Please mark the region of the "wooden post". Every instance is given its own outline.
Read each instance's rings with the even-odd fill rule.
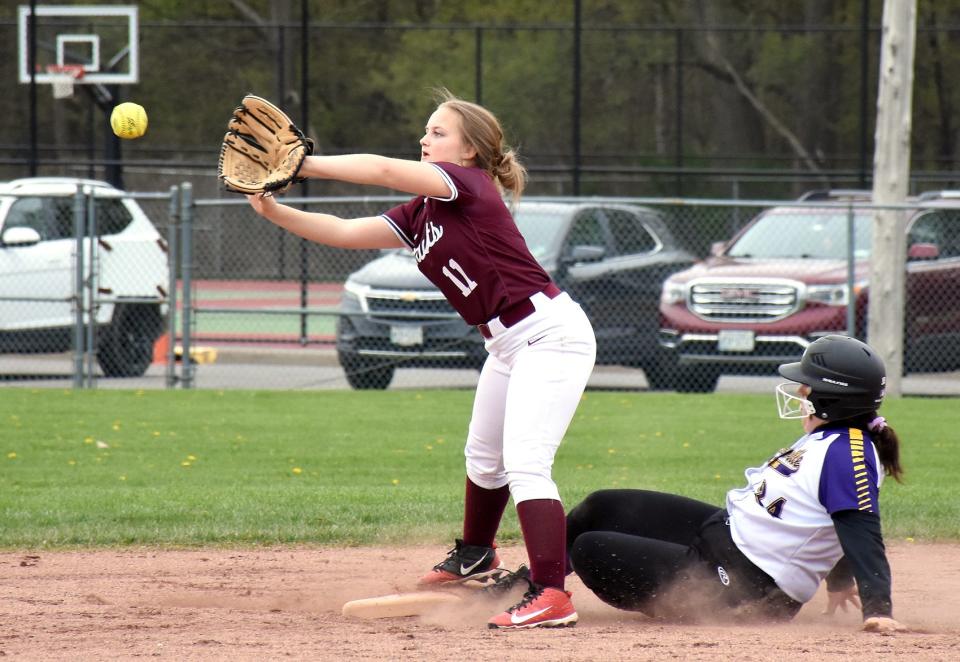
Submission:
[[[885,0],[884,5],[876,127],[873,187],[873,202],[877,205],[903,204],[909,191],[912,93],[916,22],[916,0]],[[907,213],[902,210],[880,208],[875,214],[873,228],[872,258],[870,262],[868,341],[885,362],[887,370],[887,395],[900,396],[903,359],[903,341],[906,246],[905,234]]]

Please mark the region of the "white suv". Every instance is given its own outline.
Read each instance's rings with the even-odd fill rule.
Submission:
[[[77,276],[74,210],[78,185],[84,193],[84,221],[94,220],[97,242],[91,242],[89,229],[85,230],[83,287],[86,310],[91,309],[89,292],[94,292],[92,310],[96,326],[95,349],[98,363],[106,376],[140,376],[152,363],[154,343],[164,330],[169,273],[167,244],[135,200],[105,182],[73,178],[42,178],[23,178],[0,185],[0,353],[63,352],[73,347],[76,313]],[[84,323],[89,324],[90,314],[84,316]]]

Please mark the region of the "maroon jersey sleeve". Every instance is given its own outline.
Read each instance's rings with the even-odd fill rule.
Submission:
[[[413,238],[415,232],[411,229],[414,218],[419,207],[423,206],[425,199],[423,196],[419,196],[405,203],[397,206],[380,215],[408,248],[412,250],[415,245]]]

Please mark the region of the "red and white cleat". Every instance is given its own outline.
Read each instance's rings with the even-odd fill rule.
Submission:
[[[563,590],[551,587],[542,587],[531,583],[530,590],[525,593],[521,601],[488,621],[488,627],[494,629],[522,629],[540,627],[562,627],[575,625],[578,619],[578,615],[571,601],[571,593]]]

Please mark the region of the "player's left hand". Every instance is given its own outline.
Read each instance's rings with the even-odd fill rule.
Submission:
[[[851,586],[840,591],[827,591],[828,603],[822,614],[829,616],[834,615],[839,607],[845,613],[848,609],[848,603],[860,610],[861,604],[856,584],[851,584]]]
[[[278,204],[274,196],[262,193],[256,194],[248,194],[246,197],[253,208],[260,216],[269,217],[270,213]]]
[[[885,633],[904,632],[908,632],[910,628],[889,617],[874,616],[866,619],[863,623],[863,630],[869,632]]]

